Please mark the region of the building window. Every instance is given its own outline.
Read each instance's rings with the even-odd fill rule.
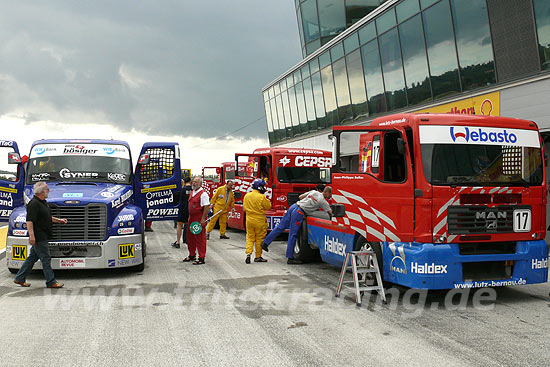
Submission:
[[[296,86],[296,95],[299,115],[300,129],[300,134],[304,134],[308,132],[307,117],[305,103],[303,90],[302,83],[298,83]]]
[[[277,95],[275,99],[276,100],[277,112],[279,124],[279,132],[280,136],[283,140],[287,137],[286,135],[286,131],[282,101],[281,95]]]
[[[274,133],[273,131],[274,140],[280,143],[281,139],[278,122],[278,118],[277,114],[275,98],[270,99],[270,106],[272,121]]]
[[[326,111],[326,126],[330,127],[336,124],[338,120],[335,91],[333,77],[332,68],[330,65],[321,70],[322,86],[325,105]]]
[[[370,114],[374,114],[386,111],[386,105],[384,91],[384,85],[383,83],[377,39],[374,39],[361,48],[364,74],[368,99],[368,109]]]
[[[326,127],[326,115],[323,96],[322,87],[321,77],[319,72],[317,72],[312,75],[313,92],[315,104],[315,108],[317,120],[317,128],[322,129]]]
[[[460,72],[463,90],[473,89],[490,85],[495,83],[496,81],[491,35],[488,18],[486,0],[451,0],[452,9],[460,69]]]
[[[404,107],[407,105],[401,53],[398,36],[396,27],[379,37],[380,50],[386,95],[387,108],[389,111]]]
[[[431,100],[431,90],[425,44],[423,34],[421,19],[420,14],[403,23],[399,27],[399,34],[401,42],[407,88],[407,95],[409,105],[417,104]]]
[[[356,50],[346,56],[347,72],[349,81],[353,115],[355,120],[367,116],[368,112],[366,96],[366,92],[360,50]]]
[[[419,6],[418,0],[405,0],[396,6],[396,10],[397,18],[398,22],[402,22],[420,11]]]
[[[550,69],[550,2],[547,0],[534,0],[534,9],[536,18],[536,22],[538,37],[538,46],[541,63],[541,68],[544,70]]]
[[[333,64],[333,70],[337,101],[339,121],[341,123],[353,120],[353,114],[351,108],[351,103],[349,90],[348,79],[346,68],[345,59],[341,59]]]
[[[298,105],[297,107],[295,88],[291,86],[288,90],[289,98],[290,108],[292,123],[292,136],[296,136],[300,134],[300,125],[298,113]]]
[[[304,39],[306,43],[308,43],[314,40],[319,39],[319,26],[317,10],[317,5],[316,0],[307,0],[302,3],[301,8],[302,19],[304,35]]]
[[[345,9],[342,0],[318,0],[319,21],[321,32],[321,37],[330,36],[334,36],[345,30],[346,24]]]
[[[269,101],[265,103],[266,122],[267,124],[268,136],[270,144],[274,143],[275,141],[273,127],[273,123],[272,123],[270,106]]]
[[[283,111],[285,119],[286,135],[288,137],[293,137],[293,129],[291,115],[288,97],[288,93],[289,92],[285,91],[281,94],[281,96],[283,103]]]
[[[306,78],[303,82],[305,102],[306,102],[306,108],[308,124],[308,131],[317,131],[317,125],[315,113],[315,107],[311,82],[311,78]]]
[[[457,58],[450,9],[448,1],[442,1],[423,12],[424,29],[426,39],[433,94],[434,98],[440,98],[460,92],[460,83],[459,79]]]

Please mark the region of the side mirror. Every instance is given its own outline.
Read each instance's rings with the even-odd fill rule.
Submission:
[[[398,151],[401,155],[405,155],[406,144],[403,138],[398,138],[396,144],[397,142],[397,149]]]
[[[334,135],[330,134],[328,137],[331,142],[332,146],[332,156],[331,160],[332,166],[336,165],[337,153],[337,139]]]
[[[331,205],[332,215],[334,217],[344,217],[345,215],[345,205],[343,204],[333,204]]]
[[[137,164],[140,165],[146,165],[150,163],[150,158],[148,154],[142,154],[139,158]]]
[[[242,193],[240,191],[236,191],[235,193],[234,191],[234,198],[236,199],[240,199],[242,197]]]
[[[9,152],[8,155],[8,164],[18,164],[23,163],[19,154],[14,152]]]

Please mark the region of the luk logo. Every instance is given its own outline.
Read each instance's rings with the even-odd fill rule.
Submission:
[[[27,257],[27,247],[25,246],[19,245],[15,245],[13,246],[12,247],[12,259],[14,260],[18,260],[22,261],[26,259]]]
[[[470,128],[466,127],[457,127],[451,126],[450,129],[451,139],[455,142],[459,141],[472,142],[479,142],[504,143],[515,144],[518,139],[517,135],[513,133],[510,133],[506,130],[494,131],[498,129],[491,129],[492,131],[485,131],[484,128],[477,128],[477,130],[473,129],[470,132]]]
[[[548,258],[545,258],[541,260],[535,259],[532,260],[532,269],[547,269],[548,267]]]
[[[119,247],[119,259],[135,258],[134,244],[120,244]]]

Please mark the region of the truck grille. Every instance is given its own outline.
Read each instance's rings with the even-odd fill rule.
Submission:
[[[89,204],[85,206],[58,206],[52,203],[50,207],[53,216],[60,218],[67,218],[68,224],[53,224],[53,234],[52,241],[81,240],[102,240],[105,238],[107,226],[107,209],[105,204]]]
[[[457,235],[468,234],[503,233],[509,233],[513,232],[513,210],[523,208],[531,208],[528,206],[500,206],[490,208],[486,206],[474,205],[476,206],[450,206],[448,209],[448,230],[449,234]]]
[[[287,195],[287,201],[289,207],[298,201],[299,201],[299,196],[304,192],[289,192]]]

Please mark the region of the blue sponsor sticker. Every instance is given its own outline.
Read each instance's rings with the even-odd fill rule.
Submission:
[[[115,265],[115,259],[109,259],[108,262],[108,267],[114,267]]]
[[[83,193],[63,193],[63,198],[81,198],[83,197]]]

